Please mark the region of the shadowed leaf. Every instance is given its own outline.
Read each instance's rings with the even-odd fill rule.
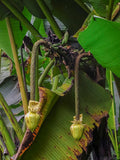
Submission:
[[[7,103],[12,110],[12,111],[15,116],[18,122],[21,118],[23,118],[24,115],[22,106],[19,105],[19,108],[17,104],[21,101],[21,95],[19,89],[18,82],[16,78],[16,77],[11,76],[11,77],[6,78],[0,85],[0,91],[5,99]],[[7,126],[11,126],[12,127],[4,111],[1,106],[0,104],[0,111],[3,118]],[[22,113],[21,114],[21,115],[18,114]]]
[[[2,57],[1,60],[1,64],[0,77],[0,85],[4,80],[4,79],[8,77],[9,76],[10,76],[11,62],[8,58],[4,57]]]

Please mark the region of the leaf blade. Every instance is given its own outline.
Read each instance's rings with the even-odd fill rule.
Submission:
[[[82,32],[80,32],[78,39],[78,41],[81,45],[86,51],[90,51],[98,62],[99,63],[104,67],[108,68],[109,69],[119,77],[120,77],[120,71],[119,73],[120,67],[120,63],[119,65],[120,57],[119,55],[120,51],[119,43],[120,29],[120,24],[116,22],[112,22],[101,18],[99,17],[93,17],[88,27]]]

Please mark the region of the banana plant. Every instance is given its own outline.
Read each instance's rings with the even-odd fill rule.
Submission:
[[[50,1],[42,0],[19,1],[15,0],[11,2],[7,0],[0,0],[0,20],[0,37],[4,37],[0,39],[0,47],[11,59],[15,68],[15,72],[18,78],[18,88],[20,88],[21,98],[21,102],[17,104],[20,107],[22,103],[24,113],[21,113],[22,117],[24,116],[24,121],[17,122],[11,109],[14,105],[10,109],[5,95],[2,93],[0,97],[0,103],[4,111],[12,125],[13,130],[10,134],[1,116],[1,126],[6,129],[4,138],[4,132],[0,131],[6,144],[3,144],[1,140],[2,146],[1,150],[6,159],[17,159],[21,158],[26,160],[30,158],[35,159],[46,159],[50,160],[69,159],[87,159],[91,150],[92,142],[94,142],[94,132],[96,127],[99,128],[102,124],[103,119],[107,120],[109,111],[112,103],[110,92],[108,92],[102,87],[95,82],[99,81],[100,73],[98,73],[98,69],[105,70],[97,63],[101,64],[95,55],[93,45],[93,51],[85,48],[87,42],[84,33],[81,32],[78,39],[80,47],[76,39],[72,37],[76,32],[84,29],[88,23],[99,21],[99,19],[95,17],[90,22],[90,17],[94,14],[106,17],[110,19],[112,15],[112,10],[115,8],[117,1],[105,1],[73,0],[67,0],[58,2],[55,0]],[[72,129],[72,136],[70,130],[71,122],[74,115],[74,107],[76,103],[78,104],[75,110],[77,121],[82,114],[84,119],[79,122],[85,124],[81,134],[77,130],[78,139],[74,134]],[[32,40],[32,46],[28,53],[28,59],[25,58],[25,53],[22,58],[19,53],[26,52],[25,47],[26,49],[25,39],[26,33]],[[76,60],[80,55],[81,59],[78,62],[78,67],[80,64],[80,73],[76,74]],[[16,136],[19,144],[18,151],[15,150],[15,145],[16,141],[15,136]],[[119,75],[116,68],[113,64],[113,68],[110,66],[113,71]],[[105,68],[109,63],[109,58],[106,56],[106,63]],[[7,148],[8,152],[5,156],[4,154],[4,148]],[[65,29],[61,31],[61,22]],[[50,24],[51,29],[46,29],[48,24]],[[72,90],[74,82],[76,90]],[[10,146],[6,142],[8,136]],[[93,43],[91,39],[90,44],[90,48]],[[80,49],[82,45],[85,51]],[[23,69],[21,70],[21,60]],[[81,57],[81,55],[85,52],[84,56]],[[101,24],[105,24],[104,20]],[[76,83],[76,75],[78,77]],[[25,87],[27,83],[27,91]],[[28,94],[28,90],[30,94],[30,98]],[[83,154],[85,150],[87,154]],[[90,50],[93,56],[88,51]],[[13,132],[16,134],[13,136]],[[103,10],[105,11],[103,15]]]

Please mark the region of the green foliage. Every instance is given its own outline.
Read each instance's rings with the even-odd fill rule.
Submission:
[[[84,2],[88,2],[87,3],[92,5],[92,6],[99,15],[104,17],[108,16],[106,15],[107,13],[107,9],[109,2],[109,0],[95,0],[97,1],[93,0],[83,0]]]
[[[78,40],[80,44],[85,50],[86,51],[90,51],[98,62],[100,64],[104,67],[109,69],[119,77],[120,77],[120,57],[119,55],[120,51],[119,42],[120,28],[120,24],[116,22],[112,22],[101,18],[99,17],[93,17],[90,22],[89,26],[82,32],[80,32],[78,39]]]
[[[110,90],[112,95],[114,96],[113,93],[113,87],[112,83],[113,79],[111,71],[117,75],[119,78],[120,76],[120,66],[119,62],[120,58],[119,54],[120,50],[119,43],[120,28],[120,24],[115,22],[108,21],[99,17],[93,17],[88,27],[82,32],[79,35],[78,41],[83,47],[86,51],[90,51],[96,59],[103,67],[107,68],[106,75],[106,79],[108,83],[108,86]],[[112,143],[118,160],[119,159],[118,146],[118,144],[116,130],[115,115],[114,104],[114,100],[113,98],[111,109],[109,113],[110,119],[109,117],[108,123],[108,127],[109,131],[108,133],[110,137]],[[91,37],[93,38],[88,38]],[[114,131],[114,135],[113,133]]]
[[[27,31],[27,28],[23,25],[18,20],[11,17],[10,20],[10,22],[13,33],[15,40],[15,41],[17,48],[18,49],[22,44],[23,39]],[[0,21],[0,37],[3,37],[1,38],[0,39],[0,48],[4,50],[2,51],[5,51],[8,56],[13,60],[13,57],[11,47],[8,33],[7,29],[6,22],[7,21],[4,20]],[[25,9],[23,12],[29,19],[30,21],[30,17],[31,17],[29,12]]]
[[[88,78],[88,77],[85,73],[81,72],[80,77],[80,112],[83,113],[83,122],[87,124],[82,139],[85,145],[81,142],[75,142],[70,133],[70,126],[74,111],[74,95],[71,91],[69,95],[65,96],[66,91],[69,91],[72,85],[73,76],[71,79],[65,77],[68,76],[64,67],[63,76],[60,71],[54,67],[49,73],[45,74],[44,81],[43,85],[45,88],[40,89],[40,97],[43,89],[47,93],[40,98],[40,102],[43,106],[40,117],[36,117],[37,125],[39,120],[41,129],[35,141],[26,153],[22,157],[23,160],[32,159],[47,159],[51,160],[68,159],[75,159],[82,154],[84,146],[86,148],[92,140],[91,133],[97,125],[98,127],[101,117],[106,117],[110,109],[111,103],[111,98],[110,94],[97,84]],[[114,73],[120,77],[119,69],[120,69],[118,54],[120,50],[118,46],[119,42],[119,31],[120,25],[116,23],[107,21],[103,19],[97,18],[93,18],[90,23],[89,27],[85,31],[80,33],[78,40],[82,46],[86,51],[91,51],[99,63],[105,67],[110,68]],[[37,3],[37,1],[31,0],[25,0],[21,1],[15,0],[11,2],[9,0],[9,4],[18,9],[19,8],[20,14],[17,14],[17,18],[21,21],[18,21],[12,13],[16,14],[5,7],[5,6],[9,7],[6,0],[1,0],[0,5],[0,19],[3,19],[9,15],[13,33],[17,49],[22,45],[23,38],[28,30],[30,30],[29,34],[33,42],[40,38],[39,33],[44,37],[47,37],[44,26],[44,20],[41,19],[45,17]],[[75,1],[71,0],[63,0],[59,1],[55,0],[45,0],[46,4],[52,15],[58,18],[67,28],[72,36],[82,25],[88,14],[85,10],[80,7]],[[21,98],[20,93],[17,88],[16,79],[13,83],[13,77],[8,77],[0,86],[0,91],[4,96],[8,104],[11,105],[12,111],[15,106],[14,114],[18,114],[23,117],[23,113],[20,106],[20,108],[14,104],[19,102]],[[0,37],[2,37],[0,40],[0,48],[4,50],[10,57],[13,61],[13,58],[11,48],[5,20],[1,20],[0,23]],[[84,0],[82,1],[92,5],[96,12],[102,16],[106,17],[107,12],[108,0]],[[42,56],[39,56],[39,75],[45,69],[49,62],[49,58],[44,57],[44,53],[42,53]],[[59,97],[58,95],[63,96],[55,106],[55,103]],[[29,78],[30,74],[28,73],[26,76],[29,86]],[[51,90],[46,89],[49,86],[54,92],[49,91]],[[33,118],[35,118],[33,114],[29,114]],[[45,120],[44,124],[41,128],[41,126],[44,120]],[[33,26],[28,22],[32,21]],[[113,56],[113,50],[115,50],[115,54]],[[32,128],[37,126],[33,124]],[[14,92],[11,88],[15,88]],[[25,16],[27,20],[22,17]],[[57,21],[58,25],[59,27],[59,21]],[[0,112],[5,115],[5,113],[2,113],[3,110]],[[4,2],[5,5],[1,4]],[[52,109],[53,105],[55,107]],[[50,110],[52,112],[49,114]],[[29,13],[27,9],[30,11]],[[37,17],[33,17],[33,15]],[[24,21],[24,25],[22,24]],[[26,70],[28,71],[28,67]]]
[[[84,2],[88,5],[91,5],[91,8],[92,6],[95,11],[95,13],[96,11],[98,15],[102,17],[107,17],[108,8],[110,0],[81,0]],[[120,1],[118,0],[114,0],[114,6]]]

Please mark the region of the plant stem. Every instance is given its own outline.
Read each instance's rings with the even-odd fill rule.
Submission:
[[[47,66],[44,71],[40,77],[38,81],[38,85],[41,86],[44,79],[47,74],[51,68],[54,64],[54,60],[51,60],[49,64]]]
[[[20,68],[19,60],[18,59],[17,51],[15,43],[14,38],[11,27],[9,20],[9,18],[6,18],[6,22],[9,36],[12,50],[15,64],[17,74],[18,78],[19,85],[22,99],[23,107],[25,115],[26,114],[28,110],[27,95],[26,96],[24,85],[22,76]]]
[[[6,145],[8,151],[11,157],[12,156],[15,154],[15,145],[12,140],[6,127],[3,121],[1,115],[0,118],[0,131],[2,135],[4,142]]]
[[[7,149],[4,143],[2,138],[0,136],[0,149],[2,153],[3,156],[5,150]],[[5,160],[10,160],[10,156],[8,155],[4,155]],[[3,160],[3,158],[0,159],[1,160],[2,159]]]
[[[44,40],[42,39],[38,40],[38,41],[34,43],[32,51],[31,63],[30,76],[30,86],[31,90],[30,97],[31,100],[35,100],[35,97],[39,97],[38,86],[38,78],[36,76],[38,73],[37,74],[38,70],[38,66],[37,68],[36,64],[38,60],[38,50],[40,45],[43,45],[49,47],[48,43]]]
[[[108,15],[107,18],[109,20],[111,20],[113,8],[114,2],[114,0],[109,0]]]
[[[53,30],[59,39],[63,38],[61,37],[63,36],[61,31],[53,16],[52,15],[52,14],[44,1],[45,0],[36,0],[41,9],[49,22]]]
[[[59,76],[57,75],[54,80],[53,84],[52,91],[55,91],[57,89],[59,78]]]
[[[21,45],[21,56],[22,70],[23,80],[25,91],[27,98],[27,103],[28,101],[27,88],[26,78],[24,77],[26,77],[25,74],[25,70],[23,56],[23,49]]]
[[[36,74],[35,81],[35,85],[36,83],[35,88],[35,100],[38,101],[39,101],[39,95],[38,82],[38,52],[37,50],[36,62],[36,66],[35,73],[36,71],[35,76]]]
[[[33,35],[33,37],[34,35],[37,40],[41,38],[42,38],[42,37],[38,31],[36,29],[27,19],[19,10],[12,5],[10,1],[6,0],[1,0],[2,3],[16,16],[20,22],[22,22],[26,27]]]
[[[113,116],[112,114],[113,120],[114,125],[113,123],[114,128],[114,132],[115,142],[115,148],[114,148],[116,152],[117,158],[119,157],[118,146],[117,137],[116,128],[115,117],[114,104],[114,100],[112,100],[112,112]],[[112,77],[112,73],[110,70],[110,87],[112,97],[114,94],[113,89],[113,85],[112,80],[113,78]],[[111,136],[113,134],[111,131]]]
[[[92,13],[91,12],[88,7],[84,4],[85,3],[81,1],[83,0],[74,0],[76,3],[88,13]]]
[[[5,100],[1,93],[0,94],[0,103],[3,108],[5,112],[13,127],[17,135],[20,142],[22,141],[24,135],[23,134],[22,130],[19,125],[13,114],[9,108],[8,105]]]
[[[114,10],[113,9],[111,20],[113,21],[116,16],[116,14],[117,16],[120,10],[120,3],[118,3]]]
[[[76,59],[75,64],[75,110],[76,120],[79,120],[80,110],[79,112],[80,108],[80,96],[79,91],[80,87],[79,78],[79,71],[80,67],[79,66],[80,60],[83,56],[87,56],[90,54],[88,53],[81,53],[83,54],[79,54]]]
[[[117,138],[116,127],[115,118],[114,103],[114,98],[112,101],[112,114],[113,122],[114,132],[114,136],[113,133],[110,128],[110,132],[108,132],[113,145],[114,149],[116,153],[117,159],[119,159],[119,155],[118,144]],[[114,0],[109,0],[109,4],[108,15],[107,19],[110,20],[112,20],[114,18],[114,14],[112,18],[112,14],[114,2]],[[114,94],[113,89],[113,85],[112,80],[113,80],[112,76],[112,72],[110,70],[110,89],[112,97]]]

